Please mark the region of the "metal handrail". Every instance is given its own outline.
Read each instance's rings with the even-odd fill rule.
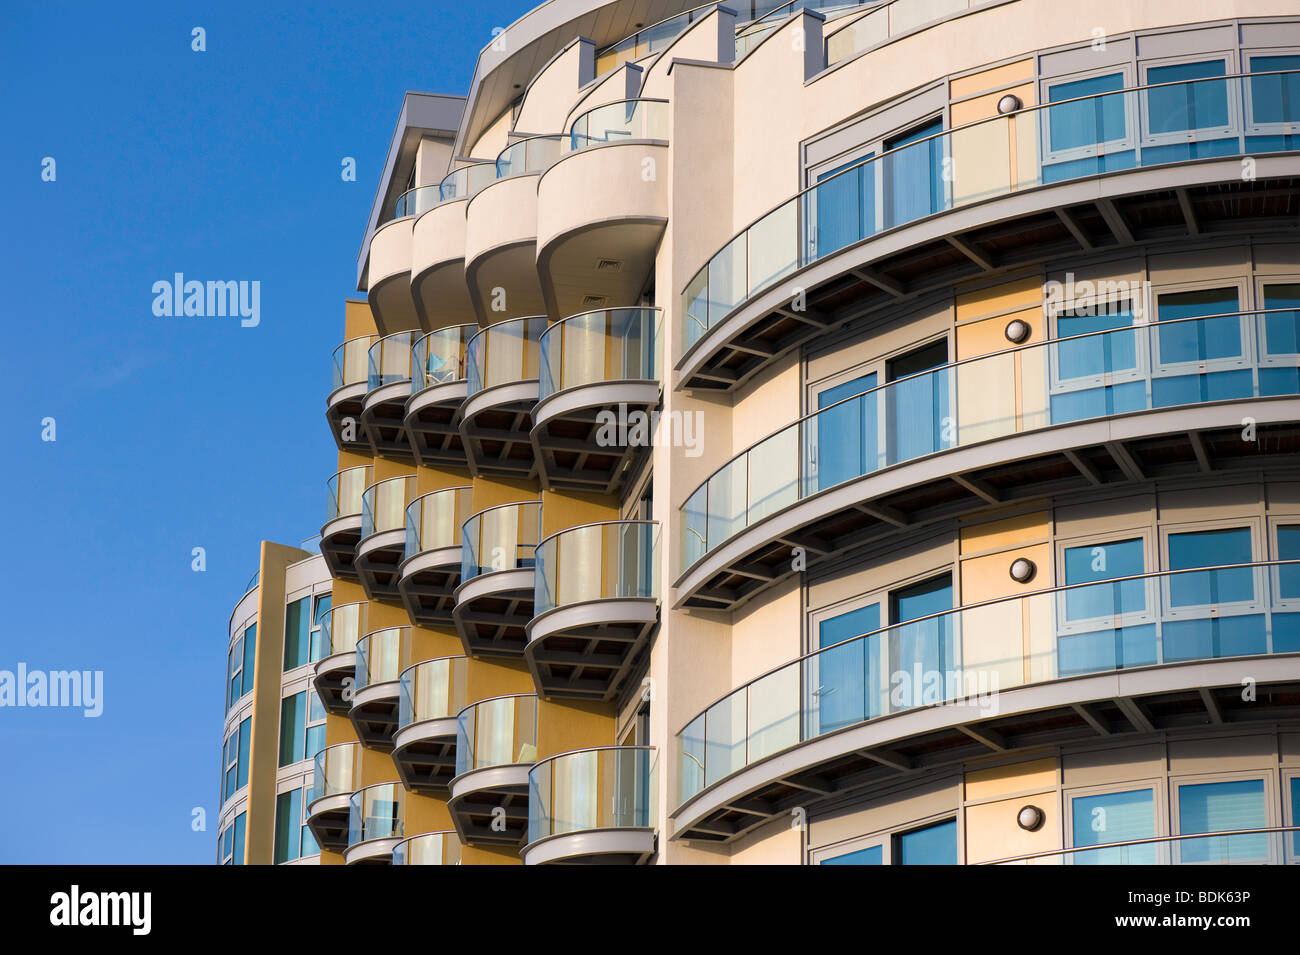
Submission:
[[[1275,827],[1181,834],[1154,837],[1088,846],[1074,847],[1057,850],[1048,850],[978,863],[982,865],[996,865],[1039,858],[1096,851],[1107,849],[1207,838],[1294,832],[1300,832],[1300,827]]]

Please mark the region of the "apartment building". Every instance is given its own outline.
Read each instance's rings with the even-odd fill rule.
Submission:
[[[1300,840],[1300,15],[1283,0],[898,0],[690,5],[654,0],[549,0],[491,39],[463,96],[406,94],[356,264],[357,299],[346,302],[326,415],[339,452],[317,560],[293,564],[257,597],[257,666],[283,711],[291,686],[265,643],[283,597],[329,592],[309,666],[325,736],[297,810],[290,781],[258,773],[263,729],[252,720],[244,860],[271,861],[273,836],[305,819],[321,864],[1047,864],[1295,862]],[[244,703],[237,702],[227,727],[242,755]],[[240,842],[241,789],[222,816]]]

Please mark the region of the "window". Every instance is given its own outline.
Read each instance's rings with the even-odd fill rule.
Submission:
[[[1227,66],[1225,58],[1145,67],[1146,98],[1143,163],[1149,164],[1237,154],[1239,148],[1236,100],[1228,95]]]
[[[1270,75],[1252,76],[1246,90],[1249,103],[1249,121],[1246,148],[1248,152],[1278,151],[1294,149],[1300,140],[1300,74],[1300,55],[1280,55],[1270,54],[1249,56],[1249,73]]]
[[[891,629],[887,631],[891,672],[889,676],[891,710],[899,710],[943,701],[943,690],[951,682],[947,678],[956,661],[955,633],[953,615],[931,616],[953,608],[951,574],[944,575],[894,591],[890,596]]]
[[[1257,568],[1244,567],[1169,575],[1167,582],[1168,621],[1164,625],[1165,661],[1171,661],[1267,653],[1267,629],[1265,616],[1256,605],[1256,582],[1260,572]],[[1173,533],[1167,537],[1168,565],[1171,571],[1245,563],[1253,561],[1252,533],[1250,527],[1231,527]]]
[[[1238,779],[1203,783],[1183,783],[1176,785],[1178,834],[1209,833],[1268,827],[1265,780],[1261,779]],[[1266,834],[1225,836],[1203,839],[1178,840],[1176,856],[1182,864],[1199,863],[1259,862],[1269,857],[1269,838]]]
[[[881,697],[881,661],[868,652],[868,645],[877,646],[878,640],[855,640],[847,645],[826,651],[812,658],[808,687],[809,699],[805,708],[810,722],[809,735],[818,735],[888,713],[887,701]],[[818,647],[831,647],[842,642],[880,629],[880,603],[873,603],[820,621],[818,625]]]
[[[895,864],[906,865],[956,865],[958,861],[957,842],[957,819],[950,819],[945,821],[895,836],[896,854]]]
[[[1134,167],[1135,158],[1128,97],[1123,91],[1128,84],[1124,71],[1115,71],[1096,75],[1054,80],[1046,83],[1045,108],[1039,111],[1040,122],[1044,124],[1043,140],[1047,145],[1042,167],[1043,182],[1048,183]]]
[[[254,681],[256,644],[256,623],[249,626],[231,648],[228,660],[229,688],[228,693],[227,710],[252,690]]]
[[[884,141],[884,153],[880,161],[884,194],[884,228],[908,223],[940,211],[947,206],[944,176],[945,170],[944,157],[948,147],[947,137],[937,135],[943,132],[943,118],[937,118]]]
[[[1074,796],[1070,801],[1072,847],[1076,849],[1151,838],[1155,837],[1155,794],[1152,788]],[[1133,846],[1118,846],[1090,851],[1075,851],[1066,858],[1074,865],[1113,865],[1156,864],[1156,843]]]
[[[1300,564],[1276,567],[1273,578],[1272,623],[1272,649],[1273,653],[1300,652]],[[1276,525],[1276,556],[1279,561],[1300,560],[1300,523]]]
[[[1284,781],[1287,788],[1289,814],[1289,826],[1294,827],[1300,826],[1300,775],[1294,775]],[[1288,838],[1290,849],[1290,863],[1295,864],[1300,861],[1300,830],[1289,834]]]
[[[311,662],[319,661],[328,655],[328,648],[324,645],[323,620],[332,607],[332,594],[325,594],[314,597],[314,607],[312,619],[311,642]]]
[[[219,838],[219,864],[224,865],[244,865],[246,813],[240,813],[235,818],[234,822],[223,831]]]
[[[286,611],[284,646],[284,664],[283,669],[287,671],[310,663],[310,644],[309,635],[311,622],[308,617],[311,597],[305,597],[287,604]]]
[[[1052,393],[1051,400],[1052,424],[1143,410],[1147,407],[1146,384],[1137,334],[1129,330],[1133,325],[1133,301],[1125,297],[1121,300],[1070,304],[1053,316],[1056,339],[1071,339],[1050,346]]]
[[[1141,579],[1102,583],[1119,578],[1134,577],[1145,573],[1145,540],[1141,537],[1065,547],[1062,557],[1065,586],[1080,585],[1062,592],[1059,599],[1058,668],[1061,676],[1155,664],[1157,660],[1155,623],[1150,619],[1148,594],[1153,582]]]
[[[310,783],[303,786],[278,794],[276,804],[274,854],[274,863],[278,864],[317,854],[320,848],[306,823],[305,808],[310,796]]]
[[[819,865],[883,865],[883,847],[879,844],[822,860]]]
[[[1265,314],[1261,317],[1259,335],[1262,341],[1259,378],[1260,395],[1294,394],[1300,391],[1300,370],[1297,366],[1297,358],[1300,354],[1300,283],[1264,284],[1261,293]]]
[[[877,232],[876,195],[877,163],[871,161],[876,154],[872,151],[817,175],[818,188],[812,194],[815,204],[809,211],[815,215],[815,228],[809,231],[813,243],[809,253],[809,259],[824,257]]]
[[[1246,317],[1235,315],[1240,309],[1240,291],[1236,288],[1215,288],[1158,295],[1157,313],[1159,322],[1174,322],[1160,325],[1154,343],[1158,353],[1153,359],[1155,366],[1151,386],[1153,407],[1159,407],[1251,397],[1254,392],[1253,370],[1249,366],[1245,347]]]
[[[227,738],[223,751],[223,766],[224,778],[223,801],[228,799],[247,784],[249,767],[249,749],[251,738],[251,717],[243,719],[238,728]]]
[[[874,471],[878,466],[878,430],[876,426],[876,395],[868,395],[857,400],[845,400],[876,388],[877,374],[872,372],[820,391],[816,396],[818,409],[826,409],[816,416],[816,429],[806,429],[807,462],[804,494],[811,494]]]
[[[325,713],[323,705],[314,690],[305,690],[282,699],[280,725],[279,767],[309,759],[313,759],[324,745],[325,727]]]
[[[948,360],[948,345],[946,337],[886,361],[886,381],[892,383],[885,393],[889,426],[887,430],[887,459],[889,464],[913,459],[952,446],[955,438],[951,424],[953,420],[949,400],[949,373],[945,370]]]

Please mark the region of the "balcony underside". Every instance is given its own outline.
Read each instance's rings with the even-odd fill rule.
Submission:
[[[463,380],[430,387],[411,397],[406,406],[404,426],[410,449],[418,465],[426,467],[452,466],[462,468],[466,467],[466,455],[457,420],[466,392],[466,384]]]
[[[411,444],[406,434],[405,417],[406,402],[410,392],[410,381],[406,380],[386,385],[372,392],[367,396],[361,415],[361,426],[372,455],[408,460],[412,455]]]
[[[397,728],[399,697],[399,684],[394,681],[364,687],[356,691],[348,716],[360,741],[369,747],[387,751],[393,747],[393,736]]]
[[[399,588],[400,566],[404,553],[405,543],[405,529],[398,529],[372,534],[360,542],[357,547],[355,566],[358,577],[369,599],[399,603],[401,599]]]
[[[338,852],[343,850],[347,845],[349,820],[349,807],[350,793],[341,793],[330,796],[325,796],[311,803],[308,808],[307,824],[322,849]]]
[[[537,380],[531,380],[493,387],[477,393],[465,402],[459,430],[470,472],[473,476],[488,475],[527,478],[535,477],[537,466],[531,439],[532,412],[537,400]]]
[[[988,719],[979,704],[930,706],[885,717],[822,736],[774,754],[714,783],[675,812],[674,839],[726,843],[798,807],[808,811],[827,800],[896,784],[910,776],[918,780],[934,770],[993,755],[1025,755],[1050,747],[1078,741],[1126,740],[1203,727],[1230,726],[1300,720],[1300,655],[1292,655],[1169,665],[1079,677],[1001,691],[996,697],[998,716]],[[1246,674],[1259,680],[1255,701],[1243,701],[1241,680]]]
[[[369,840],[346,848],[343,853],[345,864],[350,866],[357,865],[392,865],[392,851],[398,843],[402,841],[401,837]]]
[[[451,780],[448,806],[458,837],[462,844],[520,845],[526,836],[528,811],[528,764],[513,764],[469,771]]]
[[[491,656],[522,657],[527,640],[526,628],[533,615],[535,591],[535,575],[532,568],[491,572],[477,576],[461,584],[457,591],[453,618],[467,656]]]
[[[398,586],[402,602],[412,623],[418,626],[436,626],[452,622],[455,603],[455,592],[461,581],[461,546],[421,552],[401,562]]]
[[[346,715],[352,706],[351,689],[355,676],[355,651],[349,651],[328,656],[316,664],[313,679],[313,685],[322,704],[328,712],[340,715]]]
[[[404,787],[415,792],[446,792],[455,773],[455,759],[457,743],[457,721],[454,716],[442,719],[428,720],[401,728],[393,736],[393,748],[392,757]]]
[[[358,453],[370,453],[371,446],[361,424],[361,417],[364,405],[366,386],[366,382],[359,382],[343,387],[332,393],[327,400],[327,419],[338,448],[342,451]]]
[[[926,524],[1017,501],[1088,489],[1118,489],[1154,479],[1300,465],[1300,399],[1281,397],[1188,406],[1051,427],[937,453],[856,478],[775,511],[715,547],[677,581],[677,607],[730,611],[792,573],[798,548],[810,570],[829,558],[839,559],[895,536],[911,535]],[[1243,416],[1258,421],[1257,441],[1243,441]]]
[[[523,851],[524,865],[556,864],[623,865],[646,864],[656,851],[656,837],[653,830],[646,828],[612,828],[590,830],[554,835],[530,844]]]
[[[626,481],[636,461],[644,455],[653,436],[649,418],[660,403],[660,390],[657,381],[617,381],[577,387],[550,396],[536,406],[531,437],[542,487],[591,491],[608,494],[616,493]]]
[[[328,522],[321,530],[320,550],[330,573],[331,577],[352,582],[360,582],[360,577],[355,565],[357,544],[360,542],[361,514],[340,517]]]
[[[1240,159],[1208,161],[1130,171],[1043,187],[941,213],[861,241],[786,276],[710,328],[677,364],[680,388],[729,393],[794,348],[842,325],[905,306],[920,294],[1056,258],[1190,238],[1271,233],[1297,237],[1300,226],[1300,157],[1259,157],[1257,180],[1242,180]],[[805,290],[807,308],[797,311],[791,307],[797,290]]]
[[[596,600],[552,609],[528,625],[529,641],[525,649],[525,655],[539,695],[545,698],[582,699],[608,701],[617,695],[645,653],[658,620],[658,600],[650,598]]]

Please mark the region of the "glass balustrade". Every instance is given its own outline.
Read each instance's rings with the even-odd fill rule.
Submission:
[[[356,692],[368,686],[398,682],[403,672],[412,662],[413,650],[411,627],[393,627],[368,633],[356,641],[355,688]]]
[[[322,612],[319,631],[313,635],[320,645],[312,648],[312,660],[318,660],[337,654],[355,651],[358,640],[365,631],[367,619],[367,602],[356,602],[334,606],[329,611]]]
[[[1270,828],[1220,831],[1208,834],[1197,833],[1112,843],[1095,846],[1036,853],[985,863],[992,865],[1154,865],[1300,864],[1300,827],[1276,827]]]
[[[590,524],[567,529],[545,539],[536,547],[536,565],[534,614],[539,615],[556,607],[597,599],[657,598],[659,594],[658,567],[658,523],[644,521],[628,521]]]
[[[474,515],[464,523],[462,531],[462,582],[485,573],[534,567],[540,527],[540,502],[522,502],[503,505],[487,509]]]
[[[497,766],[534,763],[536,759],[537,699],[535,695],[499,697],[478,702],[462,710],[458,717],[456,772],[458,776],[473,770]]]
[[[465,362],[467,382],[467,394],[471,396],[487,388],[538,378],[540,355],[539,341],[548,324],[544,315],[503,321],[479,331],[468,343]]]
[[[361,744],[357,742],[345,742],[328,745],[317,753],[314,760],[314,774],[309,803],[324,797],[353,793],[359,788],[361,775]]]
[[[405,789],[400,783],[385,783],[366,787],[353,794],[350,801],[348,843],[350,847],[366,841],[402,837],[403,831]]]
[[[338,346],[333,352],[333,375],[332,390],[368,380],[368,370],[369,350],[378,337],[371,335],[351,339]]]
[[[358,515],[363,512],[363,496],[369,481],[370,467],[363,465],[345,469],[336,473],[327,481],[327,521],[332,521],[339,517]]]
[[[416,478],[412,476],[401,476],[377,482],[366,488],[362,496],[362,522],[361,535],[363,539],[376,533],[405,529],[405,509],[416,488]]]
[[[408,216],[416,216],[432,208],[440,202],[440,185],[435,184],[414,187],[408,190],[397,199],[395,206],[394,218],[400,218]]]
[[[529,803],[528,842],[559,834],[602,829],[653,828],[656,824],[656,749],[646,746],[610,746],[566,753],[538,762],[529,773]]]
[[[560,156],[566,137],[554,135],[532,137],[513,143],[501,152],[496,161],[496,177],[500,178],[540,171]]]
[[[382,386],[410,380],[412,376],[412,351],[416,332],[406,331],[376,339],[369,348],[367,363],[367,387],[370,392]]]
[[[438,202],[444,202],[456,199],[468,198],[496,179],[497,166],[495,162],[483,162],[463,167],[448,174],[440,183]]]
[[[599,77],[612,71],[627,62],[631,62],[661,51],[678,38],[691,24],[713,12],[717,7],[718,3],[710,3],[686,11],[653,24],[600,51],[596,59],[596,72]],[[747,10],[752,3],[748,0],[740,4],[741,8]]]
[[[540,337],[539,396],[543,398],[562,390],[583,385],[622,380],[659,380],[661,373],[660,350],[662,313],[659,309],[638,307],[595,310],[575,315],[549,326]]]
[[[756,761],[796,745],[857,724],[924,706],[961,704],[987,716],[998,715],[1002,691],[1064,678],[1172,663],[1300,652],[1300,560],[1153,573],[1047,590],[958,609],[879,629],[806,655],[751,681],[711,706],[676,735],[680,802]]]
[[[601,105],[577,117],[571,126],[568,144],[568,151],[577,151],[597,144],[639,140],[667,140],[669,133],[669,105],[667,100],[649,99],[630,99]]]
[[[465,357],[469,341],[479,330],[479,326],[468,324],[443,328],[422,336],[415,341],[412,349],[411,372],[411,393],[417,394],[427,388],[465,379]]]
[[[412,501],[406,511],[406,538],[405,553],[408,558],[422,552],[460,546],[462,525],[472,516],[472,487],[465,486],[426,493]]]
[[[1106,315],[1087,316],[1089,325],[1109,328],[976,357],[890,382],[828,406],[763,439],[714,473],[685,503],[681,515],[683,560],[687,568],[721,543],[774,512],[837,485],[933,453],[1052,426],[1127,413],[1228,400],[1300,394],[1300,311],[1279,309],[1143,322],[1125,305]]]
[[[412,836],[395,845],[392,856],[392,865],[461,865],[461,844],[454,829]]]
[[[1111,92],[1057,102],[983,120],[898,147],[836,173],[765,214],[720,250],[689,283],[682,298],[682,339],[686,349],[745,302],[803,268],[859,241],[941,212],[1031,188],[1121,170],[1216,157],[1243,156],[1296,147],[1300,102],[1273,89],[1290,88],[1299,72],[1276,72],[1185,81]]]
[[[398,725],[399,729],[419,722],[456,717],[466,707],[466,686],[468,657],[454,656],[419,662],[404,670],[400,677]]]

